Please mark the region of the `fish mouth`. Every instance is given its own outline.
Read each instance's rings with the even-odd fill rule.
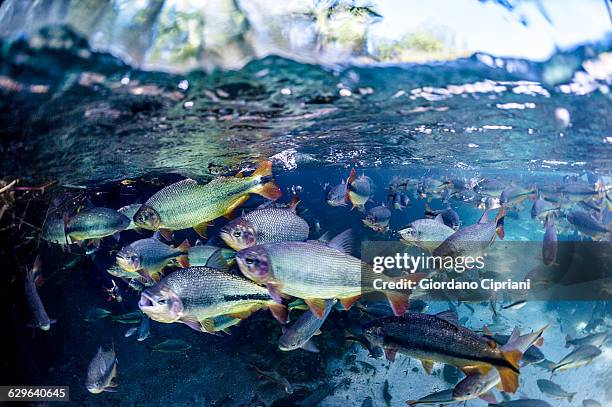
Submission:
[[[154,307],[154,299],[144,292],[142,292],[141,295],[140,299],[138,303],[139,308],[144,311],[146,309],[148,309]]]

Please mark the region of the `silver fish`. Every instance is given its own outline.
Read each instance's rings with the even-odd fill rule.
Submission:
[[[296,207],[299,201],[295,199],[288,208],[268,207],[270,208],[257,209],[231,221],[221,229],[220,236],[226,244],[235,250],[240,250],[258,244],[285,241],[306,241],[310,232],[308,223],[296,214]]]
[[[65,232],[68,237],[68,243],[91,239],[98,239],[116,234],[116,233],[124,230],[130,225],[130,219],[113,209],[100,207],[93,207],[89,208],[85,208],[73,216],[65,221]]]
[[[277,319],[283,323],[286,319],[286,308],[281,304],[274,302],[266,289],[244,278],[208,267],[188,267],[176,271],[163,278],[158,284],[143,291],[139,303],[139,308],[153,320],[164,323],[181,322],[199,332],[215,333],[220,329],[215,324],[214,318],[221,316],[232,316],[238,320],[246,318],[253,312],[262,308],[269,308]]]
[[[323,318],[319,318],[308,309],[288,328],[284,329],[283,335],[279,338],[278,343],[279,349],[285,351],[289,351],[301,348],[315,353],[319,351],[315,344],[310,339],[317,333],[332,309],[336,301],[334,300],[326,300]]]
[[[412,222],[399,231],[403,243],[416,246],[432,252],[443,242],[455,232],[454,230],[438,220],[430,219],[420,219]]]
[[[549,380],[545,379],[537,379],[537,385],[541,392],[545,394],[550,397],[558,399],[567,399],[571,403],[574,396],[578,393],[574,392],[572,393],[566,391],[559,385]]]
[[[601,349],[595,346],[591,345],[584,345],[577,348],[564,357],[551,369],[553,373],[560,371],[576,368],[583,366],[591,362],[591,361],[602,353]]]
[[[44,331],[48,331],[51,325],[57,320],[49,318],[42,301],[38,293],[36,285],[36,276],[40,271],[42,262],[38,256],[37,257],[32,268],[28,270],[24,283],[25,287],[25,298],[32,315],[32,319],[28,326],[32,328],[39,328]]]
[[[491,245],[497,234],[502,240],[504,237],[504,224],[505,208],[501,207],[495,219],[489,223],[486,220],[487,211],[479,223],[462,228],[446,239],[439,247],[434,250],[433,254],[437,256],[464,256],[471,255],[473,256],[482,255],[487,248]]]
[[[96,394],[106,391],[114,392],[116,385],[113,381],[117,374],[117,361],[114,347],[107,351],[103,351],[101,346],[98,351],[90,363],[88,368],[86,380],[86,387],[89,392]]]

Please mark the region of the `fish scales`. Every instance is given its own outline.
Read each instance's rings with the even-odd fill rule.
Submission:
[[[222,177],[211,180],[208,184],[200,185],[196,181],[188,179],[170,185],[152,196],[144,205],[154,208],[159,213],[161,221],[160,227],[175,230],[186,229],[208,220],[212,220],[224,215],[228,207],[228,201],[234,201],[248,193],[250,189],[260,183],[259,179],[228,177]]]
[[[459,366],[465,365],[465,360],[470,360],[484,362],[494,365],[498,365],[505,362],[489,345],[488,341],[472,331],[454,324],[445,320],[431,315],[418,313],[406,313],[403,318],[389,317],[385,318],[384,325],[385,342],[397,344],[401,346],[399,350],[416,357],[421,357],[426,360],[431,359],[431,354],[438,355],[444,360],[449,358]]]
[[[337,298],[338,294],[344,297],[356,296],[361,294],[362,268],[364,264],[361,260],[324,245],[301,242],[284,242],[280,244],[263,244],[271,259],[274,279],[280,283],[283,291],[287,294],[301,298]],[[298,271],[295,265],[300,265]],[[367,266],[365,270],[371,270]]]
[[[248,213],[243,218],[252,224],[256,233],[257,243],[263,243],[283,241],[304,240],[308,238],[309,230],[308,224],[291,210],[279,208],[265,208]]]
[[[236,306],[248,308],[249,305],[255,305],[271,301],[267,290],[241,277],[226,273],[206,267],[190,267],[178,270],[164,278],[165,282],[181,299],[186,314],[202,317],[209,315],[236,312]],[[209,308],[214,307],[214,312]]]

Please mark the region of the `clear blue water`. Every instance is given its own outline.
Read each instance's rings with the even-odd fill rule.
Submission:
[[[321,406],[358,405],[371,396],[375,406],[398,405],[450,386],[438,364],[434,375],[426,376],[418,364],[404,357],[393,364],[368,357],[367,351],[345,338],[346,331],[359,331],[362,316],[358,310],[333,312],[317,340],[322,353],[282,352],[275,346],[281,327],[263,310],[242,323],[230,336],[218,337],[194,332],[184,325],[151,323],[152,337],[142,342],[123,336],[129,326],[108,318],[93,322],[83,321],[91,307],[104,307],[116,315],[135,310],[139,295],[119,280],[123,302],[108,301],[103,287],[111,287],[111,277],[106,271],[119,247],[139,237],[135,232],[122,233],[119,243],[108,237],[93,255],[76,248],[70,254],[37,239],[47,207],[68,194],[89,198],[94,205],[115,208],[142,201],[173,180],[191,176],[204,182],[219,174],[230,174],[263,159],[270,159],[285,203],[299,185],[300,212],[310,225],[312,238],[353,228],[359,242],[399,239],[394,232],[423,215],[426,203],[439,210],[449,205],[459,213],[463,226],[476,223],[483,212],[477,206],[481,197],[465,186],[455,198],[419,197],[409,187],[410,208],[392,211],[389,234],[380,235],[363,226],[364,214],[349,207],[331,207],[325,203],[325,184],[337,185],[354,168],[372,178],[376,187],[367,209],[388,201],[388,186],[393,177],[475,180],[497,179],[506,184],[558,189],[574,178],[592,187],[595,178],[610,186],[610,77],[570,82],[567,88],[541,85],[542,72],[551,65],[522,62],[525,70],[513,72],[507,67],[522,61],[499,60],[505,67],[491,67],[487,56],[476,56],[447,63],[366,67],[353,66],[321,67],[274,57],[253,61],[239,71],[177,75],[137,71],[103,53],[84,60],[71,51],[44,50],[36,53],[19,43],[5,47],[1,62],[0,119],[3,129],[1,166],[5,179],[21,178],[20,185],[40,185],[52,180],[58,183],[44,195],[17,196],[15,215],[33,225],[6,228],[12,234],[3,239],[7,260],[17,272],[7,279],[8,316],[15,333],[13,363],[18,366],[12,379],[17,382],[70,386],[73,405],[126,405],[291,406],[310,396]],[[610,330],[610,301],[534,302],[520,310],[503,312],[504,334],[516,326],[529,330],[550,323],[542,350],[548,360],[557,361],[566,354],[563,337]],[[554,380],[569,391],[579,392],[572,403],[543,396],[534,381],[551,376],[549,372],[535,366],[524,367],[518,397],[542,398],[555,406],[572,406],[582,399],[610,400],[610,351],[606,347],[603,354],[588,366],[559,374]],[[31,331],[24,325],[28,317],[20,294],[20,271],[30,263],[33,251],[42,255],[46,281],[39,291],[50,316],[58,320],[49,332]],[[97,347],[114,342],[119,362],[117,392],[92,395],[83,387],[87,366]],[[506,217],[506,241],[526,241],[539,248],[543,233],[542,224],[531,219],[529,200]],[[456,306],[466,325],[475,329],[494,322],[487,302]],[[180,354],[152,352],[151,346],[170,338],[180,338],[192,346]],[[277,372],[295,387],[291,396],[280,385],[259,380],[253,366]],[[572,224],[559,220],[560,240],[580,240]],[[572,56],[598,60],[596,47],[592,50],[578,49]],[[218,220],[208,232],[213,242],[222,243],[216,236],[226,220]],[[556,119],[560,107],[570,112],[569,126]],[[431,303],[428,312],[438,312],[450,307],[445,301]],[[175,234],[176,243],[187,237],[194,243],[198,236],[189,231]],[[243,206],[248,211],[263,202],[255,197]],[[523,277],[532,269],[521,268],[513,271]],[[535,266],[541,261],[534,257],[524,263]],[[485,405],[479,399],[467,405]],[[579,208],[577,201],[566,209]]]

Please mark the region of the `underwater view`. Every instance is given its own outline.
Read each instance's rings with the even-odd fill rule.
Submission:
[[[612,7],[609,0],[406,0],[0,0],[0,254],[4,348],[1,360],[0,404],[22,402],[32,405],[266,407],[403,406],[612,407]]]

